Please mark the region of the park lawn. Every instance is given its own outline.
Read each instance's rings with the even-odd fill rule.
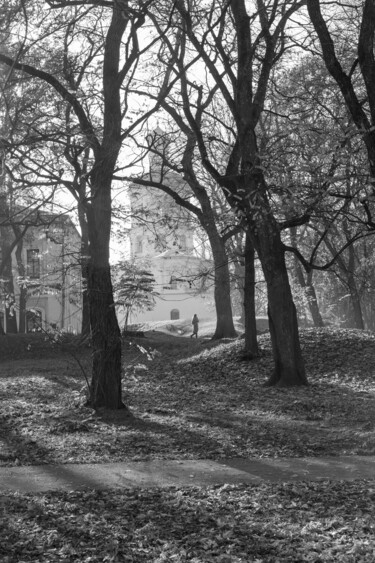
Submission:
[[[84,407],[84,372],[89,369],[89,349],[81,348],[78,357],[80,367],[70,355],[46,346],[42,359],[33,349],[33,343],[1,363],[0,458],[2,466],[39,463],[100,462],[160,458],[213,458],[248,456],[275,457],[313,455],[374,454],[375,393],[374,378],[375,369],[374,336],[367,332],[325,329],[302,331],[301,338],[310,384],[308,388],[274,389],[262,386],[272,367],[268,335],[261,336],[261,358],[249,363],[238,361],[242,340],[214,343],[150,333],[147,338],[124,343],[124,398],[134,415],[130,420],[119,414],[94,413]],[[375,481],[356,480],[351,482],[331,481],[201,487],[176,487],[124,490],[53,492],[42,494],[0,493],[0,560],[5,563],[42,562],[164,562],[223,563],[325,561],[351,563],[375,561]]]
[[[72,352],[79,362],[69,354],[64,355],[47,343],[42,357],[26,356],[33,353],[33,345],[18,350],[17,357],[0,362],[0,465],[19,465],[53,463],[83,463],[133,460],[244,457],[270,457],[375,454],[375,337],[371,332],[334,329],[301,330],[301,338],[310,386],[294,388],[270,388],[263,385],[272,369],[272,359],[268,334],[260,336],[261,358],[251,362],[239,362],[242,339],[217,343],[202,339],[179,338],[152,332],[145,338],[124,342],[124,399],[134,416],[126,419],[121,411],[113,415],[95,413],[84,406],[86,386],[83,371],[89,374],[90,350],[86,346]]]

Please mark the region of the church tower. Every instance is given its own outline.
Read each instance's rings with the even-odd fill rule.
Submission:
[[[133,184],[130,187],[130,200],[132,215],[132,225],[130,233],[131,255],[133,259],[148,259],[167,251],[177,254],[192,254],[194,250],[194,225],[191,215],[182,207],[175,202],[172,197],[156,187],[149,187]],[[143,179],[162,183],[170,188],[184,199],[189,199],[191,195],[189,188],[182,180],[179,175],[164,168],[162,155],[166,154],[167,148],[167,138],[159,126],[147,139],[150,148],[149,159],[150,169]]]

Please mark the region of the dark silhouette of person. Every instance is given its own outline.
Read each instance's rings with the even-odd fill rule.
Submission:
[[[193,332],[191,336],[191,339],[194,335],[197,339],[198,334],[198,330],[199,320],[197,316],[197,314],[194,314],[192,321],[193,328]]]

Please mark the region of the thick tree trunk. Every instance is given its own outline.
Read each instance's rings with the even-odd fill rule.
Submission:
[[[352,318],[349,322],[349,326],[359,329],[364,330],[365,327],[363,317],[360,295],[359,294],[353,274],[349,274],[347,281],[349,289],[350,299],[350,306],[352,314],[351,316]]]
[[[213,255],[215,271],[215,281],[214,294],[216,314],[216,329],[213,336],[213,340],[225,338],[231,338],[237,336],[233,321],[233,315],[231,302],[230,279],[228,260],[225,244],[218,232],[215,225],[205,222],[204,226],[208,235]]]
[[[88,275],[88,291],[90,302],[90,316],[93,352],[91,392],[91,400],[93,408],[102,408],[115,409],[126,408],[122,401],[121,394],[121,338],[113,301],[112,286],[109,267],[97,267],[90,264]]]
[[[257,338],[255,299],[255,251],[249,233],[246,233],[245,252],[245,267],[244,290],[244,309],[245,341],[245,350],[243,355],[243,359],[252,359],[259,356],[259,352]]]
[[[232,338],[237,335],[233,322],[233,317],[232,304],[230,294],[230,277],[229,272],[228,257],[225,246],[225,243],[220,235],[210,212],[210,205],[206,198],[201,197],[200,202],[205,213],[202,225],[206,232],[210,242],[215,269],[215,285],[214,294],[216,314],[216,326],[215,333],[211,339],[218,340],[221,338]]]
[[[86,206],[87,229],[89,244],[88,285],[88,293],[93,354],[91,389],[91,400],[93,408],[127,409],[122,401],[121,378],[122,373],[121,358],[121,335],[115,311],[109,261],[109,254],[112,211],[112,201],[111,188],[114,171],[121,146],[121,128],[122,110],[121,106],[119,72],[122,49],[122,40],[128,21],[123,15],[121,5],[115,1],[114,9],[105,44],[103,70],[103,88],[104,98],[103,131],[101,145],[96,147],[95,162],[91,176],[91,200]]]
[[[307,384],[307,380],[299,342],[298,324],[295,306],[293,300],[286,267],[284,250],[279,232],[273,218],[269,217],[268,221],[258,225],[258,231],[255,238],[257,242],[256,249],[260,259],[266,282],[268,294],[268,311],[270,332],[275,365],[273,373],[268,381],[268,385],[289,386]]]
[[[121,382],[122,369],[121,362],[121,336],[115,310],[109,260],[109,247],[111,224],[111,167],[107,168],[104,163],[108,163],[109,159],[103,159],[103,164],[98,168],[96,180],[101,188],[95,189],[94,183],[93,191],[95,195],[91,204],[88,208],[87,217],[89,240],[89,258],[87,266],[87,284],[90,315],[91,334],[93,350],[92,363],[91,396],[90,401],[93,408],[120,409],[126,408],[122,401]]]
[[[109,246],[111,219],[111,201],[110,180],[105,187],[104,180],[101,189],[96,191],[96,198],[88,210],[89,254],[89,258],[87,266],[87,284],[93,352],[91,390],[90,402],[94,408],[121,409],[126,408],[122,401],[121,382],[121,335],[115,311],[109,261]],[[105,175],[106,170],[103,165],[101,172]]]

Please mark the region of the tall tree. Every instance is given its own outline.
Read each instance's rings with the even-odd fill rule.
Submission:
[[[229,2],[214,0],[204,4],[177,0],[175,4],[181,22],[176,25],[180,40],[176,73],[180,72],[180,97],[176,109],[193,133],[202,164],[207,171],[221,187],[229,204],[234,211],[240,223],[247,231],[261,262],[267,286],[270,327],[275,365],[274,371],[269,380],[270,385],[305,385],[307,381],[300,347],[296,313],[289,283],[285,260],[285,251],[278,224],[270,206],[267,184],[259,152],[257,133],[260,118],[267,102],[267,93],[272,69],[283,55],[287,41],[286,30],[290,16],[302,5],[299,1],[273,2],[236,0]],[[226,123],[215,121],[214,105],[218,95],[224,100],[227,112],[231,115],[233,126],[228,127]],[[226,158],[218,166],[212,155],[224,144],[228,147]],[[199,72],[203,78],[199,81]]]
[[[39,32],[41,40],[30,39],[20,53],[13,47],[14,56],[0,54],[0,61],[21,78],[24,73],[44,83],[46,92],[55,96],[56,104],[68,111],[73,117],[64,136],[73,138],[76,154],[88,164],[86,177],[89,185],[89,194],[82,203],[87,222],[88,249],[87,264],[87,286],[90,309],[90,321],[93,347],[91,393],[91,401],[94,408],[104,407],[112,409],[124,408],[121,390],[121,338],[115,311],[109,259],[112,205],[112,183],[123,142],[144,118],[144,114],[135,116],[129,104],[129,93],[136,80],[136,70],[142,52],[147,52],[148,45],[141,49],[138,37],[146,18],[145,10],[141,3],[126,0],[102,1],[88,1],[48,0],[43,7],[44,11],[40,11],[40,2],[28,3],[30,18],[40,17],[37,28],[35,19],[28,22],[29,30],[33,25],[33,33]],[[79,77],[81,72],[86,76],[79,89],[75,89],[74,78]],[[98,91],[95,84],[99,75],[102,81],[102,88]],[[61,166],[60,181],[64,184],[64,166]],[[67,80],[67,71],[72,74],[74,80]],[[89,149],[89,159],[84,150]],[[47,56],[49,44],[51,56]],[[51,49],[51,38],[55,43]]]

